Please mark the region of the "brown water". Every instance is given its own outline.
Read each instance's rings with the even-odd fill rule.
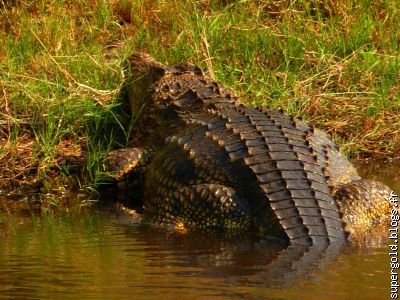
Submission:
[[[103,208],[84,213],[51,217],[10,216],[0,212],[0,299],[226,299],[390,299],[390,266],[388,245],[384,245],[378,248],[358,249],[333,245],[327,248],[316,248],[286,247],[271,242],[241,237],[223,237],[195,234],[185,235],[163,231],[143,226],[126,216],[111,209]],[[379,165],[363,166],[361,172],[370,177],[376,177],[391,186],[396,192],[400,193],[400,162]]]

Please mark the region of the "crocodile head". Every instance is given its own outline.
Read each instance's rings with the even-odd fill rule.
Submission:
[[[166,73],[167,67],[155,60],[146,53],[135,53],[129,57],[129,68],[130,73],[128,76],[129,78],[127,82],[131,113],[133,116],[137,116],[149,103],[151,99],[151,94],[150,89],[151,85],[162,77]]]

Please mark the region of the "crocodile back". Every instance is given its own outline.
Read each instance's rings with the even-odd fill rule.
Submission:
[[[211,142],[222,150],[228,161],[253,174],[260,192],[263,196],[256,199],[246,199],[251,207],[255,226],[261,231],[269,227],[271,212],[275,215],[280,225],[292,243],[303,244],[324,244],[346,240],[347,236],[337,201],[328,183],[327,160],[327,152],[320,144],[315,142],[315,130],[299,119],[285,115],[282,111],[258,109],[242,106],[233,92],[206,77],[201,73],[182,67],[168,73],[152,86],[153,101],[161,109],[169,106],[174,108],[180,121],[189,126],[197,125],[203,128],[200,139]],[[187,151],[196,156],[194,143],[185,140],[183,135],[169,142],[176,142],[180,137],[180,144]]]

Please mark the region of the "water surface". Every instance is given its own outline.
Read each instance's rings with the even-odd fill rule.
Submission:
[[[173,232],[168,232],[142,225],[118,211],[108,208],[97,208],[90,211],[47,217],[40,217],[28,215],[10,215],[0,212],[0,299],[7,299],[170,299],[390,299],[390,273],[388,241],[378,248],[357,248],[333,245],[326,248],[287,247],[275,243],[248,237],[221,237],[217,235],[193,234],[186,235]],[[400,168],[397,162],[392,164],[360,166],[367,177],[374,177],[385,182],[398,192],[400,191],[398,172]]]

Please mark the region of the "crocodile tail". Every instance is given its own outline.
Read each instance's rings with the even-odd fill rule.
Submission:
[[[347,236],[338,206],[330,188],[327,183],[326,171],[317,162],[317,157],[322,150],[313,148],[309,140],[314,130],[304,123],[290,116],[284,115],[282,111],[270,110],[263,110],[264,121],[258,110],[244,108],[240,109],[249,117],[250,122],[256,126],[265,141],[265,145],[268,151],[264,156],[265,162],[249,166],[257,173],[257,178],[261,183],[261,187],[270,201],[270,206],[275,212],[292,243],[309,244],[323,244],[346,240]],[[266,164],[273,164],[275,168],[267,167],[268,172],[264,173]],[[253,156],[249,160],[253,160],[258,156]]]

